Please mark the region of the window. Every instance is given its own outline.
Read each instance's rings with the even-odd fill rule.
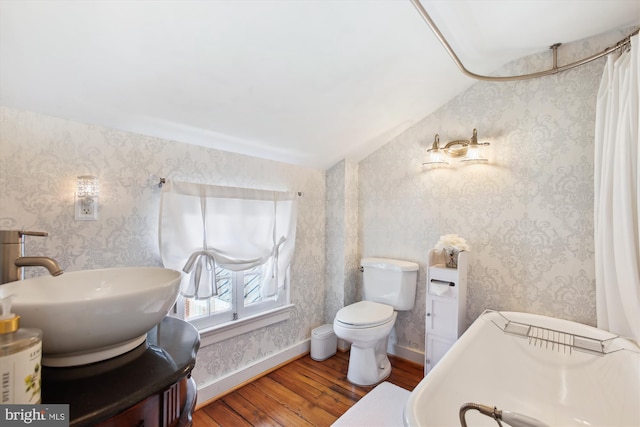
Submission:
[[[179,305],[179,313],[180,317],[192,323],[200,329],[205,329],[230,322],[251,317],[257,314],[283,306],[288,303],[286,292],[287,287],[283,287],[275,295],[268,297],[262,295],[261,288],[263,276],[270,273],[264,265],[241,271],[232,271],[216,266],[216,277],[218,294],[206,299],[201,299],[181,297],[182,301]]]
[[[169,181],[162,187],[160,226],[160,250],[163,262],[166,267],[184,271],[177,308],[177,316],[191,322],[202,331],[229,329],[238,324],[246,325],[254,321],[257,327],[264,326],[264,322],[255,320],[262,316],[270,318],[270,324],[281,319],[283,310],[289,307],[289,268],[295,244],[296,226],[296,202],[295,193],[225,187]]]

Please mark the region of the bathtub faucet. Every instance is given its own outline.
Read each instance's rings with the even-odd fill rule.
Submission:
[[[491,417],[496,421],[498,425],[502,427],[501,420],[513,427],[550,427],[546,423],[528,416],[514,412],[500,410],[495,407],[491,407],[487,405],[472,403],[466,403],[460,407],[459,414],[460,422],[462,427],[468,427],[465,418],[466,412],[473,409],[478,411],[483,415]]]
[[[54,259],[47,257],[28,257],[24,256],[24,236],[28,235],[35,236],[47,236],[47,232],[35,232],[12,230],[0,230],[0,285],[5,283],[24,279],[24,267],[37,266],[45,267],[52,276],[57,276],[63,273],[62,269]]]

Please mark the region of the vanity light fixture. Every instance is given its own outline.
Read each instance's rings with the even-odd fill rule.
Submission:
[[[75,220],[97,220],[97,210],[98,206],[97,201],[99,194],[99,181],[97,177],[89,175],[77,176],[77,185],[75,205]]]
[[[435,134],[435,139],[431,147],[427,151],[423,164],[425,166],[437,167],[438,166],[449,166],[452,160],[456,160],[464,164],[489,162],[489,142],[483,142],[479,143],[477,137],[477,130],[473,129],[472,137],[468,140],[456,140],[448,142],[444,147],[440,147],[439,135]]]

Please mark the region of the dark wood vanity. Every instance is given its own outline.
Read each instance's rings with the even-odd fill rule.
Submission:
[[[148,333],[146,342],[129,352],[105,361],[79,367],[59,368],[44,367],[42,374],[42,404],[69,404],[70,414],[70,426],[76,427],[87,426],[128,426],[163,427],[190,426],[196,401],[196,385],[190,375],[195,363],[196,354],[200,344],[198,331],[190,324],[178,319],[167,317]]]

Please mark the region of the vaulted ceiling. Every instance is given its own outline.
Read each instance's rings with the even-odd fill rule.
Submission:
[[[2,105],[159,137],[308,166],[326,168],[343,158],[362,158],[476,82],[461,74],[409,0],[0,0],[0,101]],[[640,1],[631,0],[421,0],[466,67],[475,72],[490,73],[511,60],[547,49],[552,43],[573,41],[640,23]]]

